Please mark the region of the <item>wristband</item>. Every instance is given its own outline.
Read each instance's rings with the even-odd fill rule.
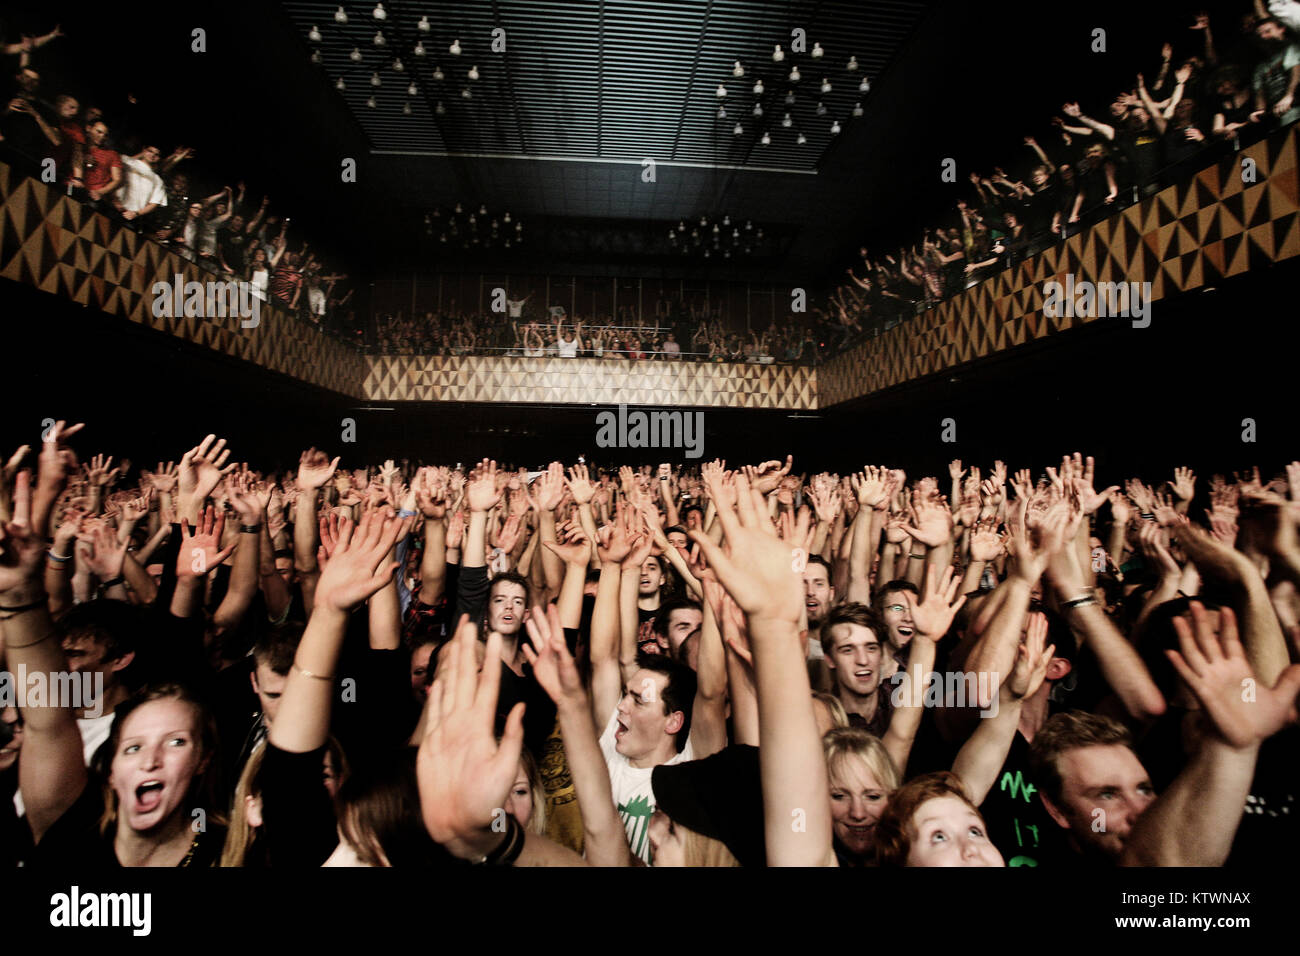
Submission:
[[[922,559],[926,557],[925,553],[918,554],[914,553],[909,553],[909,557],[913,559]]]
[[[66,556],[55,555],[50,548],[47,552],[47,557],[51,560],[61,564],[71,560],[73,555],[64,555]]]
[[[1096,597],[1091,595],[1081,597],[1065,602],[1060,605],[1062,611],[1066,611],[1084,606],[1095,605],[1099,603]]]
[[[124,583],[125,579],[124,576],[120,575],[108,581],[102,582],[100,585],[100,590],[102,591]]]
[[[298,666],[296,662],[292,664],[291,669],[296,671],[304,676],[314,679],[333,682],[334,678],[333,675],[322,675],[307,671]]]
[[[512,814],[506,814],[507,829],[505,839],[499,846],[479,860],[473,862],[475,866],[512,866],[522,852],[526,838],[526,834],[523,828]]]
[[[241,525],[239,529],[240,533],[256,534],[260,534],[263,525],[259,523],[258,524],[248,525]]]
[[[289,558],[293,558],[293,550],[290,548],[281,548],[273,551],[273,557],[279,558],[284,557]]]

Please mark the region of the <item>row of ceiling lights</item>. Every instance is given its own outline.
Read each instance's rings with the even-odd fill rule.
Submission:
[[[802,78],[797,64],[792,66],[786,79],[792,86],[787,91],[783,101],[788,108],[797,102],[793,84],[801,83]],[[725,81],[718,84],[715,95],[718,101],[717,120],[727,120],[728,114],[723,101],[730,95]],[[761,97],[767,93],[762,76],[756,78],[751,90],[755,97]],[[835,89],[828,76],[823,76],[818,88],[823,97]],[[786,59],[786,53],[778,43],[770,57],[773,63],[781,63]],[[747,73],[741,61],[736,60],[732,70],[732,78],[743,79]],[[815,42],[808,56],[819,61],[826,53],[819,43]],[[787,108],[780,121],[780,126],[787,129],[794,126],[794,119]],[[860,69],[855,55],[851,55],[845,66],[846,73],[855,73]],[[870,91],[870,81],[864,74],[857,86],[858,93],[865,94]],[[753,117],[760,118],[765,114],[762,104],[756,100],[750,112]],[[825,116],[828,111],[823,101],[818,99],[815,109],[816,116]],[[761,145],[769,145],[772,141],[771,130],[764,130],[759,141]],[[839,134],[843,129],[838,119],[833,119],[830,129],[832,135]],[[852,108],[852,117],[859,117],[863,115],[862,103],[857,101]],[[733,135],[740,136],[745,132],[744,125],[738,119],[733,128]],[[796,136],[796,143],[803,146],[808,140],[801,129]]]

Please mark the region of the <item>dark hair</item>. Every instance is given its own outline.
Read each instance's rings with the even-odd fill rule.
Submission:
[[[1089,746],[1120,745],[1132,748],[1132,738],[1128,729],[1112,718],[1077,710],[1058,713],[1050,718],[1036,734],[1030,747],[1029,766],[1031,779],[1051,801],[1060,802],[1063,783],[1056,759],[1067,751]]]
[[[674,742],[679,753],[684,747],[689,737],[692,709],[697,687],[696,673],[684,664],[664,655],[639,653],[637,657],[637,664],[639,668],[662,674],[668,678],[661,694],[665,717],[680,710],[685,717],[682,726],[675,736]]]
[[[288,675],[304,630],[304,625],[292,623],[269,630],[260,636],[252,648],[255,666],[266,665],[275,673],[282,676]]]
[[[342,832],[355,849],[359,858],[371,866],[382,865],[380,854],[393,866],[430,866],[442,858],[440,848],[430,837],[423,823],[415,765],[415,748],[408,748],[391,759],[367,760],[361,768],[355,768],[339,788],[335,801],[337,819]]]
[[[919,599],[920,593],[918,586],[909,581],[902,579],[895,579],[876,589],[872,605],[873,610],[878,614],[883,614],[886,594],[896,592],[906,592]]]
[[[832,568],[829,562],[819,554],[808,555],[806,562],[806,566],[819,565],[825,569],[827,575],[828,581],[833,580],[832,573]]]
[[[864,604],[854,602],[837,606],[830,611],[820,627],[820,639],[824,655],[828,657],[832,655],[834,643],[833,632],[835,627],[844,624],[856,624],[869,629],[881,640],[885,632],[885,628],[878,614],[870,607]]]
[[[684,597],[674,597],[661,604],[655,614],[652,625],[652,629],[655,634],[667,640],[669,632],[670,619],[673,612],[684,609],[690,609],[702,612],[702,607],[698,601]]]
[[[101,598],[74,606],[61,617],[57,626],[58,640],[74,637],[88,636],[96,643],[104,647],[107,659],[116,660],[135,651],[137,647],[135,637],[142,625],[140,614],[134,606],[124,601]]]
[[[488,593],[490,598],[497,585],[504,582],[516,584],[523,588],[526,601],[530,600],[530,589],[527,579],[516,571],[508,570],[497,573],[490,579]]]

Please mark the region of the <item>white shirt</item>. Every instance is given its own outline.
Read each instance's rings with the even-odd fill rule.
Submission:
[[[520,318],[522,314],[522,309],[526,300],[511,300],[507,299],[506,303],[508,308],[508,314],[510,318]]]
[[[167,205],[166,190],[162,180],[150,166],[142,161],[133,157],[123,157],[124,181],[119,194],[123,206],[126,210],[137,213],[151,203],[160,207]]]
[[[576,358],[578,350],[578,341],[576,338],[570,342],[561,339],[556,342],[556,347],[559,357],[564,358]]]
[[[615,710],[601,736],[599,743],[609,771],[613,798],[625,827],[630,849],[645,862],[649,864],[648,824],[655,807],[651,778],[654,767],[634,768],[627,757],[617,752],[615,736],[619,713]],[[673,765],[693,760],[693,751],[689,738],[685,748],[663,765]]]

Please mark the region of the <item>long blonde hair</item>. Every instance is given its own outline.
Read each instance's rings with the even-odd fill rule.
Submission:
[[[252,753],[245,764],[235,791],[227,835],[222,854],[218,865],[222,867],[243,867],[249,851],[256,839],[257,832],[248,822],[247,807],[248,797],[259,795],[261,790],[260,774],[267,746],[264,740]]]

